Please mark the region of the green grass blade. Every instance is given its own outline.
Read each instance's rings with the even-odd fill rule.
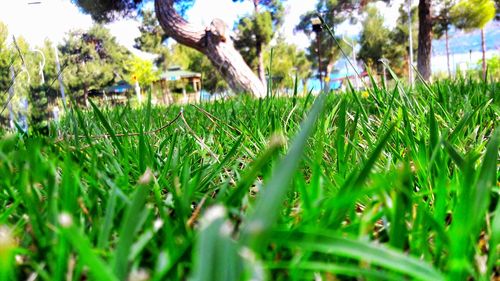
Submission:
[[[387,144],[397,124],[391,124],[386,132],[368,158],[360,172],[357,176],[354,181],[353,187],[359,187],[365,182],[368,177],[370,172],[375,164],[382,151]]]
[[[125,280],[127,277],[129,265],[128,264],[128,259],[133,241],[137,232],[141,226],[141,222],[144,210],[144,206],[149,192],[149,182],[143,182],[138,184],[137,188],[133,196],[131,204],[126,209],[124,217],[122,221],[119,233],[119,239],[114,256],[113,269],[117,277],[121,280]],[[152,177],[152,172],[148,170],[142,177]],[[141,179],[141,181],[151,181],[151,179]]]
[[[103,249],[107,249],[109,242],[109,238],[113,225],[113,221],[115,213],[117,201],[117,188],[113,183],[113,187],[109,193],[109,198],[106,205],[105,211],[104,222],[101,229],[99,233],[97,247]]]
[[[95,113],[110,136],[113,142],[121,154],[125,153],[120,142],[117,137],[115,132],[103,114],[95,104],[89,98],[89,101]]]
[[[242,178],[238,182],[233,192],[229,196],[225,201],[225,205],[229,207],[236,207],[241,201],[244,196],[248,191],[248,188],[254,183],[255,179],[259,174],[262,170],[277,153],[283,145],[281,138],[277,136],[272,138],[267,149],[254,161],[244,174]]]
[[[289,185],[292,180],[296,170],[299,166],[300,161],[307,143],[307,139],[314,129],[314,125],[321,114],[323,108],[325,103],[326,95],[322,93],[316,100],[307,118],[302,125],[301,129],[293,141],[287,154],[273,171],[271,179],[265,186],[261,192],[255,206],[255,210],[251,213],[247,219],[246,225],[242,232],[243,241],[251,245],[255,244],[267,233],[278,218],[280,211],[280,207]]]
[[[371,269],[360,268],[360,265],[350,265],[331,263],[316,261],[302,261],[298,262],[274,262],[266,265],[266,268],[270,270],[292,270],[309,271],[312,279],[312,273],[317,273],[321,272],[325,273],[329,273],[337,275],[357,278],[363,280],[365,278],[368,280],[388,280],[399,281],[404,279],[404,276],[385,271],[375,268]]]
[[[293,234],[288,239],[289,232],[282,232],[278,231],[273,234],[276,238],[281,237],[276,240],[286,242],[287,246],[297,247],[306,251],[310,251],[317,252],[354,259],[359,261],[368,262],[399,273],[407,275],[419,280],[444,280],[442,274],[430,265],[413,257],[405,255],[398,251],[370,243],[332,235],[322,231],[316,231],[312,230],[297,234]]]
[[[194,267],[192,281],[224,281],[243,280],[243,266],[241,257],[238,253],[237,245],[230,237],[230,226],[225,218],[225,209],[221,206],[214,206],[206,211],[203,218],[200,232],[194,252]]]
[[[91,275],[93,276],[95,280],[104,280],[106,281],[123,280],[125,279],[118,278],[113,274],[109,266],[105,264],[103,260],[95,254],[92,248],[91,244],[86,236],[75,226],[73,224],[71,216],[68,214],[62,214],[59,219],[62,226],[60,229],[61,233],[70,243],[73,247],[78,253],[79,259],[81,259],[83,263],[87,265]]]

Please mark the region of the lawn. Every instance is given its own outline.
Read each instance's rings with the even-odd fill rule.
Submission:
[[[229,100],[182,107],[152,107],[149,102],[140,109],[91,107],[88,111],[72,110],[57,128],[52,124],[50,137],[3,134],[0,143],[0,280],[245,280],[462,280],[499,278],[500,208],[498,204],[500,192],[498,163],[500,135],[498,127],[500,108],[499,84],[461,80],[420,85],[413,89],[398,87],[384,89],[375,87],[366,94],[351,92],[287,98],[271,97],[261,100],[241,96]]]

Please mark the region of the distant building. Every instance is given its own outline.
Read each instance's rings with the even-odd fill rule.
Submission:
[[[96,97],[102,97],[106,101],[111,101],[112,104],[121,104],[126,103],[128,98],[133,92],[133,86],[127,82],[122,80],[111,86],[105,88],[100,91],[93,91],[89,92],[89,97],[95,96]]]
[[[185,103],[198,101],[200,97],[201,85],[201,73],[193,72],[187,70],[183,70],[178,66],[173,66],[161,74],[159,80],[153,82],[153,87],[158,90],[159,89],[164,99],[164,103],[170,104],[171,103]],[[182,96],[178,96],[178,94],[182,94]]]

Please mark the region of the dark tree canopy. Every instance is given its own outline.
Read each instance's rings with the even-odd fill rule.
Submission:
[[[358,54],[358,58],[360,58],[369,65],[374,65],[379,72],[381,69],[381,65],[377,62],[382,58],[387,57],[386,51],[389,49],[390,41],[390,30],[384,26],[384,17],[375,6],[369,6],[367,9],[367,15],[363,21],[363,27],[360,38],[360,42],[361,48]]]
[[[92,19],[98,22],[109,22],[121,17],[131,16],[135,15],[138,9],[145,3],[152,0],[72,0],[83,12],[91,15]],[[183,14],[194,2],[194,0],[174,0],[175,6],[179,13]]]
[[[284,8],[280,1],[275,0],[271,1],[259,1],[260,9],[253,14],[240,19],[237,25],[236,30],[235,46],[240,52],[245,60],[252,68],[257,69],[257,65],[259,64],[259,57],[264,50],[265,47],[269,45],[276,31],[283,24]],[[233,2],[241,2],[244,0],[233,0]]]
[[[95,21],[102,22],[111,21],[121,16],[127,16],[136,10],[143,1],[143,0],[99,0],[100,1],[92,0],[71,0],[78,6],[86,13],[90,14]]]

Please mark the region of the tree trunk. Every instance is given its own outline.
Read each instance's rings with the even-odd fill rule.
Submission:
[[[221,74],[232,89],[237,93],[240,91],[248,92],[254,96],[260,98],[266,96],[266,89],[264,85],[245,62],[239,53],[234,47],[230,38],[226,35],[226,42],[222,41],[211,33],[206,32],[204,28],[193,25],[184,20],[175,10],[173,6],[173,0],[155,0],[155,9],[158,20],[167,35],[171,37],[179,43],[195,49],[205,54]]]
[[[262,41],[258,38],[257,37],[256,44],[256,52],[258,59],[258,72],[259,78],[264,85],[264,87],[267,87],[267,82],[265,72],[264,60],[264,56],[263,51],[262,52],[263,46]],[[257,16],[259,12],[259,4],[260,0],[253,0],[254,7],[255,19],[257,19]],[[255,29],[257,26],[257,22],[255,22],[254,27]],[[255,34],[257,34],[257,31],[255,31]],[[271,77],[268,79],[272,79]]]
[[[445,34],[446,48],[447,61],[448,77],[451,77],[450,58],[449,55],[450,55],[449,48],[449,41],[448,30],[448,26],[445,30]]]
[[[83,92],[83,96],[85,107],[88,107],[89,106],[88,97],[88,86],[85,84],[83,88],[84,94]]]
[[[267,83],[266,80],[265,70],[264,61],[264,54],[262,50],[262,43],[258,41],[257,43],[256,50],[258,57],[258,73],[260,81],[264,84],[264,86],[265,88]],[[272,79],[271,76],[270,79]]]
[[[431,2],[432,0],[420,0],[418,8],[419,20],[418,47],[418,55],[417,60],[418,70],[424,79],[424,80],[428,81],[431,75],[431,66],[430,62],[431,56],[432,30]]]
[[[253,3],[255,12],[258,12],[258,6],[260,2],[260,0],[253,0]]]
[[[484,80],[486,80],[486,70],[487,72],[486,65],[486,50],[485,35],[484,28],[482,28],[481,31],[481,36],[482,54],[482,74]]]

